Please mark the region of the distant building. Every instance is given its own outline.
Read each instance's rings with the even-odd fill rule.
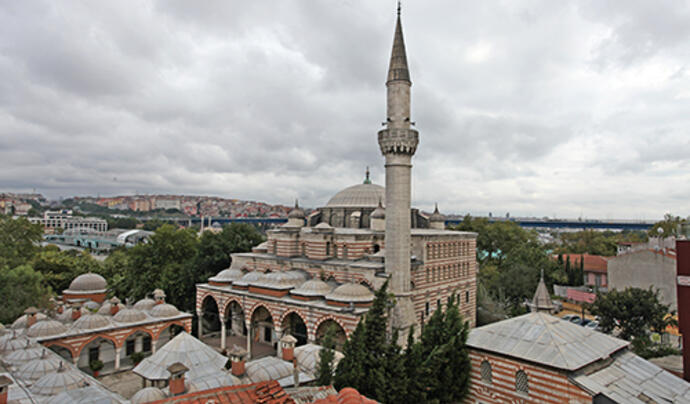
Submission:
[[[139,198],[132,200],[129,205],[129,208],[134,211],[139,211],[146,212],[151,210],[151,204],[149,200],[147,199],[142,198]]]
[[[30,222],[43,225],[45,233],[54,233],[56,229],[62,229],[66,230],[71,229],[86,229],[101,232],[107,231],[108,227],[107,221],[103,219],[94,217],[88,217],[72,216],[71,211],[45,211],[43,218],[29,218]]]
[[[676,253],[674,249],[643,249],[623,254],[609,259],[608,266],[609,290],[614,289],[622,290],[629,287],[647,289],[652,286],[660,291],[660,299],[662,303],[670,305],[670,310],[677,310],[676,275]]]
[[[571,268],[579,268],[579,267],[583,261],[584,285],[600,291],[606,291],[608,286],[607,263],[610,257],[588,254],[562,254],[561,256],[564,262],[569,259],[570,260]]]
[[[177,198],[155,198],[154,203],[154,209],[164,209],[162,210],[173,209],[180,210],[181,205],[180,204],[180,200]]]

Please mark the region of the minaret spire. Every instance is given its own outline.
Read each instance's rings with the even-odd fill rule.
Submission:
[[[398,11],[392,51],[389,66],[387,82],[398,80],[402,80],[410,82],[410,76],[408,67],[405,47],[400,14],[400,4],[398,1]]]

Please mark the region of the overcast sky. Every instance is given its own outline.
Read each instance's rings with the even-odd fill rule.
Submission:
[[[0,191],[30,191],[34,188],[48,197],[145,193],[205,194],[288,204],[298,197],[305,207],[323,206],[336,191],[362,181],[367,164],[376,183],[384,184],[383,160],[375,137],[385,118],[385,81],[395,22],[395,1],[259,1],[9,1],[0,2]],[[420,144],[413,161],[413,205],[428,211],[437,200],[442,212],[505,215],[655,219],[669,212],[687,217],[690,195],[690,3],[683,1],[404,1],[403,25],[412,79],[412,118],[420,132]]]

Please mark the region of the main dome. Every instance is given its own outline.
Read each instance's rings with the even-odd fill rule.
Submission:
[[[376,208],[380,202],[385,205],[385,188],[379,185],[368,183],[363,183],[346,188],[334,195],[328,202],[326,207],[346,207],[369,208]]]

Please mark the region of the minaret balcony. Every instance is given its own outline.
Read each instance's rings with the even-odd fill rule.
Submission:
[[[387,128],[378,132],[378,142],[383,155],[393,153],[414,155],[419,142],[419,135],[417,130],[413,129],[391,128]]]

